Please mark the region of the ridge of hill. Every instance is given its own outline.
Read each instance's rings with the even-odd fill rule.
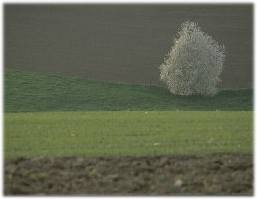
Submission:
[[[167,110],[233,110],[237,111],[253,109],[253,93],[252,89],[227,90],[221,90],[215,97],[191,96],[190,97],[176,96],[172,95],[166,88],[154,86],[133,85],[108,82],[95,81],[72,76],[68,76],[52,74],[47,74],[24,71],[12,70],[5,70],[4,86],[5,90],[4,101],[5,112],[31,112],[54,111],[118,111],[122,110],[133,111],[145,110],[143,111],[159,110],[163,111]]]

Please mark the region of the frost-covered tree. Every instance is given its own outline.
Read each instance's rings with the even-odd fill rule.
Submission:
[[[220,80],[219,76],[221,74],[225,57],[225,49],[224,45],[219,45],[212,37],[201,31],[200,27],[194,22],[187,21],[182,24],[177,37],[172,48],[165,58],[163,63],[160,67],[160,77],[163,82],[167,85],[171,93],[178,95],[212,95],[216,94],[217,90],[217,85]]]

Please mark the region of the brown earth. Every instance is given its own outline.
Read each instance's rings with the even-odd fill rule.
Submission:
[[[71,4],[67,5],[43,4],[25,4],[21,5],[9,4],[5,6],[4,26],[5,46],[4,52],[5,68],[25,69],[32,71],[60,73],[71,75],[76,75],[91,79],[138,84],[151,84],[160,85],[159,67],[170,48],[181,23],[187,20],[197,21],[202,29],[226,47],[226,59],[223,73],[221,77],[222,81],[221,86],[225,88],[247,88],[252,87],[253,61],[253,4],[182,4],[155,4],[134,4],[124,5],[111,4],[107,5]]]
[[[29,159],[21,158],[5,161],[5,195],[24,195],[28,194],[43,195],[253,195],[253,164],[251,155],[215,154],[217,155],[193,156],[170,156],[136,157],[101,157],[95,158],[71,157],[47,158],[41,157]]]

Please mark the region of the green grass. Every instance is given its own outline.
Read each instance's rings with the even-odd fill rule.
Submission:
[[[225,111],[152,111],[148,112],[138,111],[99,112],[61,112],[27,113],[5,113],[5,158],[12,158],[23,156],[27,157],[36,156],[70,156],[74,155],[89,156],[97,156],[108,155],[112,156],[123,155],[134,155],[138,156],[147,155],[174,154],[187,154],[230,153],[252,153],[252,133],[253,129],[252,124],[252,111],[239,111],[235,112]]]
[[[187,97],[175,96],[169,93],[167,89],[155,86],[147,87],[139,85],[131,85],[93,81],[88,80],[76,77],[65,76],[59,75],[41,74],[36,73],[11,70],[7,70],[5,76],[5,87],[4,104],[5,112],[31,112],[54,111],[109,111],[132,110],[208,110],[225,110],[229,111],[252,110],[253,104],[253,95],[252,90],[247,89],[237,90],[224,90],[214,97],[203,97],[197,96]]]
[[[204,97],[198,96],[184,97],[171,95],[166,88],[154,86],[148,87],[137,85],[132,85],[94,81],[81,78],[59,75],[43,74],[21,71],[8,70],[5,74],[5,93],[4,97],[5,119],[4,125],[5,129],[5,158],[13,158],[23,156],[70,156],[74,155],[91,156],[143,155],[180,154],[231,153],[252,153],[252,114],[253,104],[252,100],[253,94],[251,89],[231,90],[221,90],[215,97]]]

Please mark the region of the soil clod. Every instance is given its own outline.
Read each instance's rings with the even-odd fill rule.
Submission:
[[[186,156],[163,156],[141,157],[105,157],[97,158],[82,157],[30,158],[21,158],[5,161],[5,173],[4,190],[6,195],[93,195],[194,195],[253,195],[253,168],[252,155],[234,155],[230,154],[224,155],[218,154],[216,155],[208,155],[196,157]]]

